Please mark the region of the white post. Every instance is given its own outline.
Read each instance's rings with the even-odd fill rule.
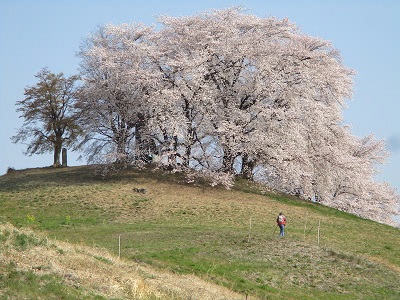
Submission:
[[[250,217],[250,224],[249,233],[248,242],[250,242],[251,233],[252,227],[252,217]]]
[[[118,256],[120,259],[121,253],[121,235],[119,235],[118,244]]]
[[[308,213],[306,216],[306,220],[304,230],[304,242],[306,238],[306,228],[308,220]]]

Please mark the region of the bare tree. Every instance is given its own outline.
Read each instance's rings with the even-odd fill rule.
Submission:
[[[77,138],[81,133],[81,129],[77,123],[78,115],[74,107],[75,102],[77,95],[77,82],[80,78],[76,75],[65,78],[63,73],[55,74],[51,72],[46,68],[44,68],[34,76],[38,79],[36,85],[25,88],[24,99],[15,103],[18,107],[16,111],[21,113],[20,117],[25,119],[23,125],[19,130],[17,134],[11,138],[12,142],[16,143],[28,141],[28,145],[25,153],[26,155],[41,154],[52,151],[54,155],[53,166],[57,167],[60,166],[60,155],[63,147],[76,146]]]

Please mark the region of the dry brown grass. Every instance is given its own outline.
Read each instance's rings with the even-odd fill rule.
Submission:
[[[52,274],[63,278],[66,285],[81,287],[89,292],[102,295],[108,298],[139,299],[200,299],[205,300],[210,299],[244,299],[244,297],[225,288],[205,281],[193,275],[177,275],[164,271],[158,271],[144,264],[139,264],[121,259],[112,255],[104,249],[93,248],[82,245],[74,245],[64,242],[52,240],[39,236],[28,230],[20,230],[9,224],[0,224],[0,231],[2,236],[7,236],[7,240],[1,242],[0,265],[8,265],[13,262],[19,271],[33,271],[39,275]],[[23,250],[15,248],[14,243],[16,236],[22,234],[44,242],[29,246]]]

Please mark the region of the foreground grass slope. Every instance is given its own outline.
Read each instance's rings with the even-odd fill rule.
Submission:
[[[191,275],[177,275],[166,272],[158,271],[153,268],[127,260],[121,260],[107,250],[81,245],[77,245],[50,239],[26,229],[18,229],[10,224],[0,224],[0,249],[1,253],[0,260],[1,271],[0,290],[0,299],[121,299],[187,299],[193,296],[199,299],[240,299],[239,295],[227,289],[205,281]]]
[[[95,251],[108,251],[107,259],[96,260],[114,267],[115,277],[121,277],[132,268],[132,278],[138,275],[136,282],[125,285],[132,287],[142,281],[151,291],[142,299],[187,299],[188,293],[195,299],[205,299],[206,295],[189,289],[196,281],[199,286],[218,285],[225,288],[215,289],[210,299],[280,299],[400,299],[400,230],[321,206],[282,195],[265,192],[255,185],[239,180],[234,191],[210,187],[200,182],[187,184],[181,175],[130,169],[103,179],[95,175],[88,166],[60,169],[32,169],[12,172],[0,178],[0,223],[19,228],[29,227],[37,234],[48,237],[52,241],[61,241],[71,246],[56,246],[63,251],[63,247],[89,247]],[[40,264],[45,271],[41,276],[56,276],[51,278],[31,277],[41,286],[47,286],[43,282],[58,282],[66,291],[60,288],[54,290],[68,295],[78,292],[90,299],[99,297],[129,299],[133,296],[125,291],[118,294],[104,292],[100,287],[111,284],[90,283],[81,278],[79,288],[71,289],[71,282],[44,260]],[[8,258],[3,254],[0,278],[2,288],[12,294],[12,276],[37,276],[18,268],[18,255],[10,259],[12,253],[29,251],[18,248],[18,243],[1,242],[15,246],[8,248]],[[278,237],[274,219],[279,211],[284,211],[288,218],[287,235],[283,239]],[[141,276],[134,272],[134,266],[175,276],[171,281],[155,275]],[[178,281],[185,276],[191,276],[189,286]],[[101,255],[85,250],[89,257],[106,257]],[[156,287],[150,283],[156,278],[162,278]],[[92,268],[76,260],[83,270]],[[118,275],[117,264],[126,264]],[[33,244],[30,249],[37,249],[42,246]],[[10,241],[3,233],[2,241]],[[72,262],[75,255],[68,254]],[[31,269],[38,265],[32,262]],[[17,288],[14,295],[23,289]],[[140,193],[143,188],[147,193]]]

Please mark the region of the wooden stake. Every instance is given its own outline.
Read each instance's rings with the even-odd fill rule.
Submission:
[[[318,229],[318,246],[320,243],[320,222],[319,220]]]
[[[304,241],[306,238],[306,228],[308,220],[308,213],[306,216],[306,220],[304,228]]]
[[[251,236],[252,224],[252,217],[250,217],[250,226],[249,231],[248,244],[250,241]]]
[[[120,260],[121,252],[121,235],[119,235],[118,244],[118,256]]]

